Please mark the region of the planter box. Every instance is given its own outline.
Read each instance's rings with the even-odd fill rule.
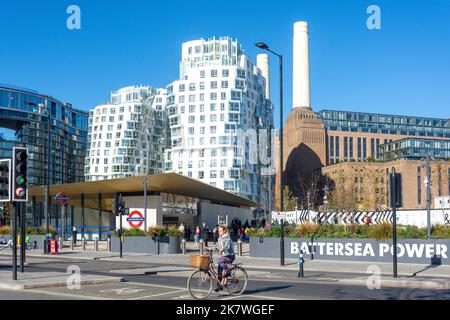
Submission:
[[[370,262],[393,262],[393,256],[392,252],[393,248],[392,241],[379,241],[372,239],[325,239],[285,238],[285,259],[299,259],[299,250],[303,250],[303,255],[305,259],[353,261]],[[399,239],[398,244],[397,255],[399,263],[436,264],[450,265],[450,240]],[[280,238],[252,238],[250,240],[250,257],[280,258]]]
[[[123,244],[123,253],[135,253],[154,254],[158,254],[158,241],[156,237],[125,237]],[[159,243],[159,254],[177,254],[181,253],[181,241],[180,237],[161,237]],[[111,237],[111,248],[113,252],[120,252],[120,243],[118,237]]]

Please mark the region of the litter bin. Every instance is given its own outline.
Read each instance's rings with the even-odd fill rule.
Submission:
[[[47,238],[43,240],[43,244],[44,254],[49,254],[49,239]]]

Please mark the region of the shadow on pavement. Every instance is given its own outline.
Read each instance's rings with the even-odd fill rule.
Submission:
[[[243,293],[246,294],[256,294],[260,293],[267,292],[275,291],[285,289],[294,287],[292,285],[288,285],[286,286],[279,286],[262,288],[251,290],[247,290]]]

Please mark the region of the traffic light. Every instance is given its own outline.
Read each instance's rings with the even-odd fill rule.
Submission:
[[[129,210],[127,209],[129,208],[125,208],[125,203],[122,199],[122,194],[118,194],[115,198],[115,204],[116,212],[115,210],[116,216],[122,215],[128,215]]]
[[[12,183],[13,187],[12,190],[12,195],[13,201],[24,202],[28,201],[27,173],[27,168],[28,150],[25,148],[14,147],[13,150],[13,176]]]
[[[391,173],[389,181],[389,185],[390,189],[389,188],[390,200],[390,205],[393,209],[394,208],[394,204],[396,208],[400,208],[403,206],[402,185],[402,175],[398,173]]]
[[[7,160],[0,160],[0,202],[10,202],[11,200],[11,196],[10,189],[11,173],[10,169],[11,165],[11,160],[9,159],[5,159]]]

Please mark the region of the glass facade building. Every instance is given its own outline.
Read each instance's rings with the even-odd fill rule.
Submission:
[[[43,95],[31,90],[4,85],[0,85],[0,128],[12,132],[8,136],[0,135],[0,159],[12,158],[12,147],[17,146],[28,147],[29,153],[28,174],[29,186],[46,185],[48,133],[48,114],[50,114],[50,157],[49,168],[51,185],[78,182],[84,181],[84,165],[87,147],[88,121],[88,113],[74,108],[70,104],[61,102],[49,96]]]
[[[326,130],[335,131],[368,133],[413,136],[443,138],[450,138],[450,120],[446,119],[429,118],[409,116],[388,115],[354,112],[326,110],[322,110],[317,113],[322,120]]]
[[[427,154],[430,154],[432,158],[439,159],[450,160],[450,140],[439,140],[415,138],[406,138],[383,145],[380,147],[382,160],[386,161],[401,160],[421,160],[425,158]]]

